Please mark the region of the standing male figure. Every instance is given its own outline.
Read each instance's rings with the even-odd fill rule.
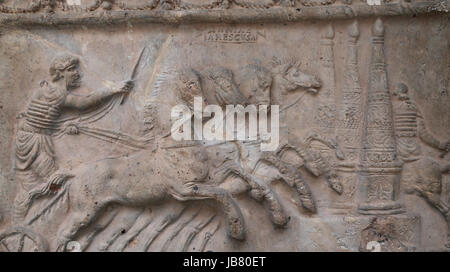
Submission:
[[[398,102],[395,108],[395,125],[398,156],[405,162],[414,161],[419,159],[421,154],[421,149],[417,138],[419,138],[428,145],[434,148],[444,151],[448,151],[450,148],[450,141],[442,142],[432,135],[426,128],[424,120],[420,111],[413,101],[411,101],[408,92],[408,88],[404,83],[399,83],[393,94],[397,97]]]
[[[115,94],[128,92],[133,86],[133,81],[125,81],[118,89],[106,89],[91,93],[86,96],[72,95],[71,91],[80,87],[81,83],[81,76],[79,70],[79,59],[69,55],[65,55],[55,58],[49,70],[52,82],[42,81],[39,88],[33,93],[30,101],[21,117],[15,139],[15,163],[16,177],[22,182],[15,200],[15,211],[14,216],[15,220],[22,220],[26,215],[33,199],[48,193],[51,186],[59,185],[71,176],[66,173],[60,173],[56,163],[52,135],[56,127],[56,122],[64,110],[70,108],[78,110],[84,110],[102,103]],[[76,125],[70,125],[65,128],[66,134],[79,134]]]
[[[401,175],[401,182],[405,189],[406,193],[415,194],[421,197],[429,203],[433,207],[439,211],[445,219],[448,227],[447,247],[450,247],[450,209],[448,204],[442,197],[443,178],[442,174],[449,171],[449,166],[443,168],[433,159],[422,154],[419,139],[430,146],[445,152],[450,151],[450,141],[440,141],[429,132],[426,128],[424,120],[418,108],[410,99],[408,92],[408,88],[405,84],[399,83],[393,95],[397,97],[395,109],[395,125],[397,149],[397,153],[399,157],[404,163]]]

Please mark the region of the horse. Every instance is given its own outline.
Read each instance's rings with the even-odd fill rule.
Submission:
[[[272,69],[269,70],[259,65],[249,65],[243,70],[247,70],[245,77],[248,82],[254,80],[258,82],[258,86],[265,86],[265,91],[247,91],[254,103],[271,104],[280,106],[280,124],[281,128],[286,126],[286,110],[291,106],[300,100],[303,94],[293,103],[289,105],[285,106],[286,96],[290,93],[301,91],[316,94],[322,86],[320,79],[301,70],[299,62],[293,59],[274,59]],[[243,153],[247,153],[247,155],[241,154],[243,166],[251,176],[264,177],[269,183],[274,180],[281,180],[297,191],[300,199],[301,205],[308,211],[314,213],[316,210],[313,197],[310,189],[303,179],[298,169],[301,165],[292,165],[281,160],[282,154],[287,149],[292,149],[296,151],[308,166],[313,163],[312,152],[306,152],[305,148],[292,146],[287,143],[286,135],[281,134],[279,148],[273,152],[261,152],[258,147],[259,142],[238,143],[239,149]],[[317,176],[325,173],[326,179],[329,183],[333,183],[333,190],[337,191],[341,190],[335,181],[336,177],[331,169],[327,168],[318,173],[313,173]],[[327,146],[334,148],[335,144],[324,141]],[[245,89],[254,90],[255,86],[250,86]],[[261,167],[261,165],[269,165],[269,168]],[[245,82],[240,86],[249,86]],[[277,171],[272,171],[274,167]],[[315,138],[321,138],[316,135]],[[306,159],[305,152],[308,155]]]
[[[168,197],[172,197],[180,201],[213,199],[219,202],[222,206],[227,219],[228,234],[234,238],[242,241],[245,237],[245,227],[243,218],[239,207],[226,190],[213,185],[202,184],[208,174],[208,159],[203,146],[193,146],[176,149],[165,149],[159,148],[155,151],[143,150],[130,155],[114,158],[106,158],[90,164],[82,166],[75,170],[76,174],[71,180],[68,191],[71,213],[60,226],[58,235],[57,250],[62,252],[68,243],[78,232],[82,228],[87,226],[109,205],[114,203],[129,206],[146,206],[158,204]]]
[[[262,143],[258,141],[238,141],[223,144],[219,147],[212,147],[211,155],[217,162],[221,161],[214,153],[220,157],[225,152],[215,152],[217,148],[227,149],[234,153],[234,158],[222,158],[222,163],[229,166],[224,166],[218,163],[213,167],[219,178],[211,178],[214,180],[225,181],[229,173],[237,175],[250,186],[250,196],[257,200],[265,200],[268,204],[272,222],[279,226],[287,223],[285,214],[275,195],[268,184],[256,177],[257,176],[272,180],[281,179],[297,190],[303,207],[309,211],[314,212],[315,206],[310,189],[295,167],[291,167],[280,160],[276,152],[261,152],[258,146]],[[251,103],[258,105],[284,105],[285,96],[289,93],[300,91],[316,94],[321,86],[321,81],[315,76],[301,70],[299,62],[294,59],[281,59],[274,58],[271,70],[267,69],[259,64],[251,64],[243,67],[237,75],[238,82],[234,82],[234,74],[228,69],[222,67],[210,70],[211,77],[215,83],[215,89],[216,97],[226,97],[228,101],[234,102],[241,101],[242,104]],[[275,167],[278,173],[273,171],[263,172],[259,166],[263,162]],[[226,78],[227,85],[214,79],[219,78]],[[223,108],[227,105],[220,103],[221,99],[213,100]],[[327,181],[332,179],[331,170],[327,176]],[[223,92],[223,86],[227,86],[228,90]],[[239,188],[234,194],[241,193]],[[226,171],[230,169],[234,171]],[[256,184],[259,186],[251,186]]]
[[[445,167],[442,167],[432,158],[425,156],[411,162],[404,162],[401,174],[400,181],[404,189],[405,193],[422,197],[424,200],[441,214],[446,222],[447,226],[447,240],[445,246],[450,249],[450,209],[449,204],[442,200],[443,188],[443,174],[447,174],[450,173],[450,165],[446,165]]]
[[[198,141],[191,145],[187,145],[180,148],[170,148],[180,144],[170,137],[170,126],[171,120],[167,118],[170,114],[170,107],[178,102],[188,105],[191,97],[202,93],[199,74],[192,69],[183,69],[176,73],[170,72],[161,74],[160,80],[155,82],[145,115],[144,122],[147,136],[152,132],[155,136],[154,144],[132,154],[114,158],[106,158],[90,164],[83,165],[74,170],[69,186],[68,193],[69,204],[72,214],[66,218],[59,228],[57,242],[57,251],[64,251],[68,242],[82,229],[91,224],[108,205],[115,204],[130,206],[141,206],[156,205],[171,197],[179,201],[213,199],[220,203],[226,216],[228,235],[238,240],[245,240],[245,224],[239,207],[227,191],[217,186],[204,183],[209,173],[208,157],[204,147]],[[171,86],[162,86],[162,82],[168,82]]]
[[[60,226],[57,237],[57,251],[64,251],[68,242],[72,240],[81,230],[91,224],[109,205],[114,204],[143,207],[151,205],[158,205],[168,198],[173,198],[179,201],[186,201],[212,199],[220,203],[225,215],[228,236],[238,240],[244,240],[246,229],[241,210],[228,191],[220,186],[220,182],[210,182],[209,180],[224,179],[231,174],[236,175],[249,185],[250,193],[254,198],[267,201],[272,221],[275,225],[284,226],[288,220],[281,208],[276,197],[267,185],[259,181],[241,167],[241,162],[237,161],[229,166],[219,175],[211,171],[214,167],[210,147],[206,147],[196,140],[192,145],[186,144],[181,146],[168,136],[160,132],[153,148],[144,149],[132,154],[113,158],[105,158],[92,163],[83,165],[75,169],[68,190],[68,196],[71,213]],[[299,71],[295,65],[278,67],[283,74],[283,78],[276,78],[286,87],[286,91],[302,88],[311,91],[320,85],[315,77]],[[195,94],[194,87],[201,84],[197,73],[192,70],[183,72],[178,86],[185,84],[188,88],[183,89],[182,96],[187,97]],[[166,118],[168,113],[161,109],[165,104],[156,99],[154,105],[159,108],[150,111],[152,115],[148,119],[150,130],[160,127],[167,130],[167,122],[153,121],[161,117]],[[161,97],[163,87],[153,92],[156,96]],[[165,78],[165,82],[173,82],[173,78]],[[164,93],[164,97],[173,97],[169,94]],[[197,75],[197,80],[190,80]]]

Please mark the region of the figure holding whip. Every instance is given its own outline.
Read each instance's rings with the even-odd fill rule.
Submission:
[[[134,82],[136,78],[138,69],[137,69],[141,63],[142,57],[146,48],[145,46],[141,51],[141,52],[135,65],[132,71],[130,78],[131,79],[126,82],[131,82],[131,83],[134,87]],[[128,93],[123,93],[119,104],[122,105],[125,101]]]

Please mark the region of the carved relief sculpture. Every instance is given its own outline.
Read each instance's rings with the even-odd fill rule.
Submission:
[[[299,0],[80,0],[0,0],[0,148],[0,252],[47,251],[107,251],[111,252],[150,251],[363,251],[367,252],[450,251],[450,138],[450,101],[447,94],[450,56],[448,17],[449,1],[393,0],[375,4],[369,1]]]
[[[94,93],[86,97],[78,97],[70,94],[71,90],[79,87],[81,78],[78,69],[79,60],[71,56],[62,56],[55,59],[50,68],[51,83],[43,80],[39,87],[33,94],[25,112],[21,113],[19,126],[15,141],[15,157],[16,177],[21,183],[22,190],[15,199],[15,219],[19,222],[24,218],[34,198],[48,194],[57,187],[73,176],[63,170],[58,172],[58,168],[55,157],[52,135],[57,128],[59,116],[65,108],[73,108],[82,110],[96,105],[116,94],[127,92],[131,86],[132,82],[127,82],[116,90],[106,90]],[[73,124],[69,124],[63,128],[65,133],[73,135],[78,133],[78,127]]]
[[[450,165],[442,167],[436,161],[422,153],[419,139],[428,145],[441,151],[441,157],[444,157],[446,153],[450,150],[450,142],[439,141],[434,135],[427,130],[423,116],[417,106],[410,98],[408,92],[408,87],[403,83],[399,83],[394,92],[397,101],[395,115],[395,122],[397,145],[398,154],[403,163],[403,169],[401,175],[401,184],[409,194],[416,194],[422,197],[434,208],[440,212],[450,227],[449,207],[442,195],[443,185],[443,174],[447,173],[450,169]],[[450,245],[447,237],[447,247]]]

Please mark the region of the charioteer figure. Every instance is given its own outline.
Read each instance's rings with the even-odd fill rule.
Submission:
[[[54,150],[52,135],[57,129],[58,119],[66,109],[73,109],[82,111],[99,105],[107,101],[114,95],[127,93],[133,86],[133,81],[124,81],[118,89],[105,89],[91,93],[85,96],[73,95],[71,91],[80,87],[81,83],[81,76],[79,70],[79,59],[72,56],[66,55],[56,58],[52,63],[50,69],[51,82],[42,81],[39,88],[35,90],[24,112],[19,115],[20,120],[15,139],[15,163],[16,177],[21,181],[21,186],[15,200],[15,208],[14,219],[19,222],[25,217],[34,199],[49,193],[52,186],[59,186],[66,180],[71,177],[69,174],[58,171]],[[72,135],[78,134],[78,128],[74,123],[63,128],[65,133]]]

